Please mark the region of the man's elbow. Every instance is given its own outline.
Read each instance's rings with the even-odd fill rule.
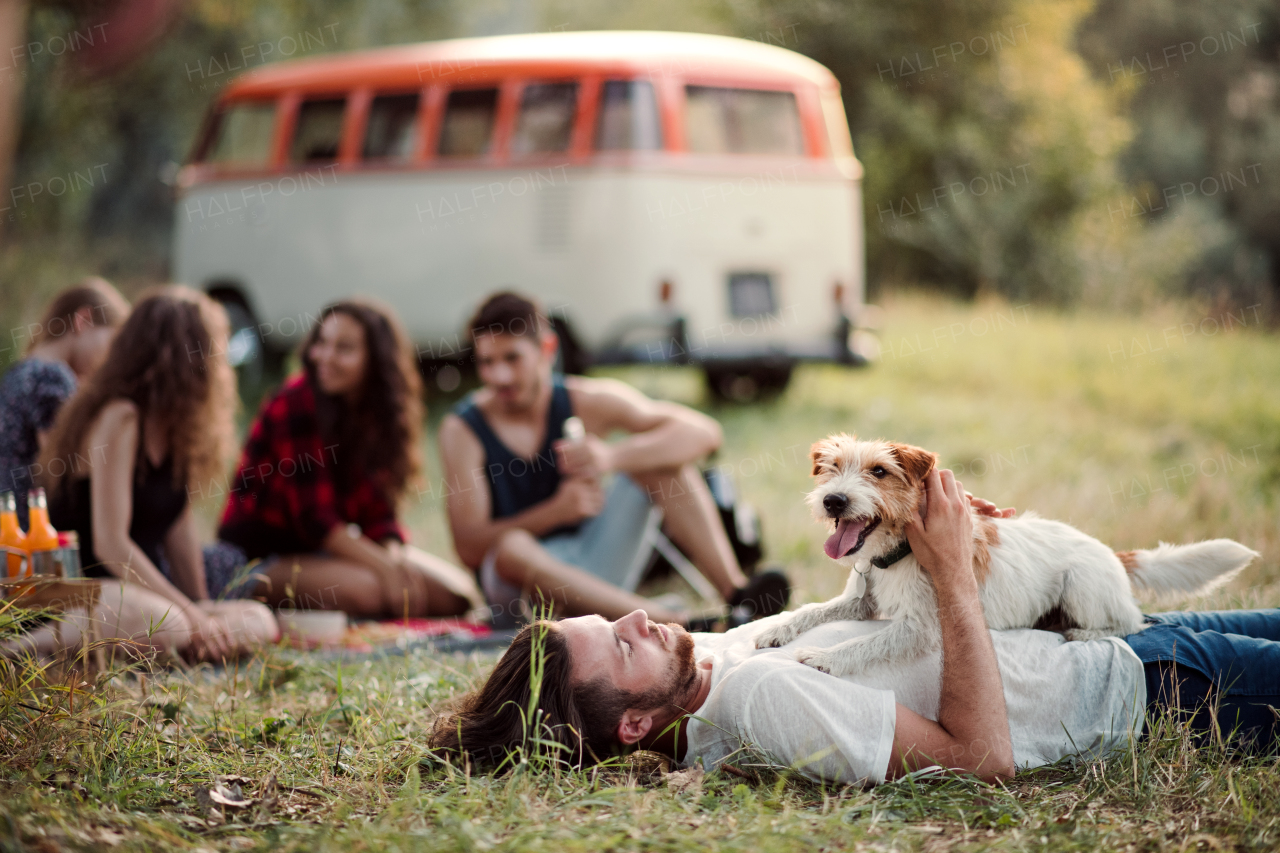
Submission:
[[[985,782],[992,784],[1012,779],[1016,774],[1016,768],[1011,749],[1006,748],[984,757],[973,771]]]
[[[708,455],[719,449],[723,443],[723,430],[717,420],[703,415],[699,426],[702,448],[702,456]]]
[[[1016,773],[1016,769],[1011,760],[1007,765],[1003,765],[996,767],[990,766],[984,763],[980,769],[976,771],[976,775],[984,782],[991,784],[1012,780]]]

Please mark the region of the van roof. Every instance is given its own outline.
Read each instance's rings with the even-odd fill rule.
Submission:
[[[670,74],[721,77],[771,77],[798,78],[825,89],[838,86],[832,73],[821,64],[789,49],[754,41],[723,36],[677,32],[599,31],[526,34],[446,40],[314,56],[272,63],[237,76],[223,93],[222,98],[274,95],[286,89],[345,90],[360,86],[419,87],[434,82],[449,84],[452,78],[463,81],[514,74],[577,74],[586,71],[608,71],[655,76]]]

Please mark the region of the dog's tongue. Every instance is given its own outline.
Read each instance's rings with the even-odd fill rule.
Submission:
[[[838,559],[849,553],[856,545],[859,536],[867,524],[867,518],[854,520],[843,519],[839,521],[835,532],[825,542],[824,549],[827,556],[833,559]]]

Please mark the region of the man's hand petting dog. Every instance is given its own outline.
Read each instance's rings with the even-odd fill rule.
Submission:
[[[905,529],[907,537],[917,561],[930,576],[936,587],[966,581],[976,589],[977,584],[972,570],[973,558],[973,527],[969,497],[950,470],[934,468],[927,476],[925,482],[926,509],[924,515],[918,510]]]

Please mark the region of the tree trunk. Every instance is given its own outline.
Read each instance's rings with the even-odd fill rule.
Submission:
[[[0,233],[3,233],[7,218],[3,213],[11,204],[10,184],[13,174],[13,164],[21,129],[21,98],[27,63],[24,44],[26,35],[28,0],[0,0],[0,190],[4,196],[0,201]]]

